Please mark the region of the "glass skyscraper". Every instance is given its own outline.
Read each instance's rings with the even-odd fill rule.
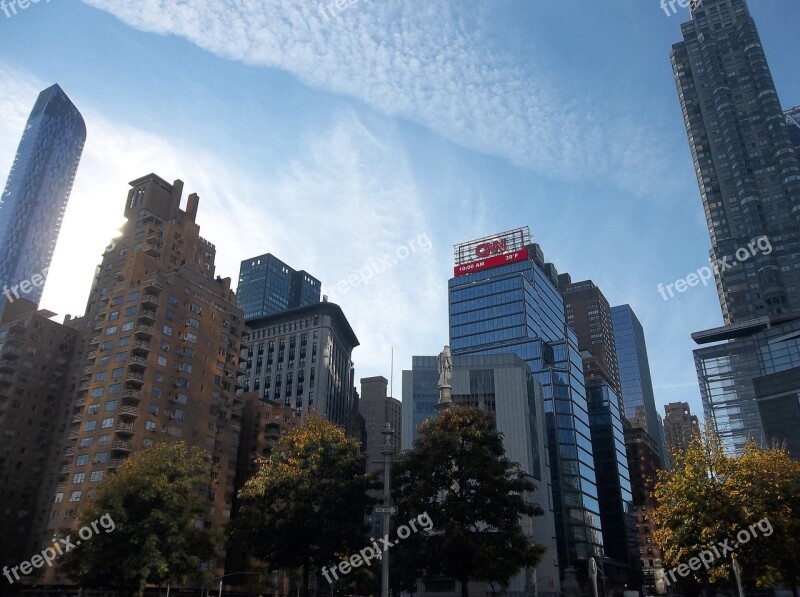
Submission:
[[[586,559],[592,556],[602,557],[603,540],[582,361],[575,333],[566,324],[564,301],[558,287],[558,274],[554,266],[546,262],[539,246],[531,242],[526,228],[456,247],[456,274],[449,282],[450,346],[454,355],[516,354],[528,364],[535,378],[543,387],[551,468],[559,563],[562,570],[571,565],[586,570]]]
[[[6,302],[22,298],[39,303],[67,204],[86,138],[86,127],[81,114],[58,85],[53,85],[40,93],[26,124],[0,203],[0,312]]]
[[[297,271],[293,269],[272,254],[266,254],[241,261],[239,283],[237,289],[237,303],[244,312],[246,320],[252,320],[280,313],[287,310],[314,304],[320,302],[320,281],[303,270]]]
[[[645,429],[658,446],[663,463],[667,457],[664,438],[663,422],[656,406],[643,327],[629,304],[611,307],[611,313],[621,384],[621,389],[624,400],[624,414],[634,427],[641,427]]]
[[[747,440],[788,439],[784,434],[766,436],[761,410],[762,401],[780,399],[775,393],[780,386],[780,396],[800,393],[800,384],[793,354],[794,320],[800,319],[800,161],[796,152],[797,140],[789,127],[792,123],[782,109],[756,26],[744,0],[705,0],[691,3],[692,21],[682,24],[683,41],[673,46],[671,60],[711,240],[710,258],[717,264],[716,283],[725,326],[691,335],[698,344],[715,344],[693,352],[706,419],[713,424],[729,453],[739,452]],[[800,416],[798,402],[789,400],[790,416]],[[777,373],[782,375],[780,383],[763,377]],[[772,372],[767,362],[780,362],[779,371]],[[771,359],[772,353],[783,353],[781,359]]]

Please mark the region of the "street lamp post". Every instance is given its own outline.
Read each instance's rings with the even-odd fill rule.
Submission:
[[[383,473],[384,477],[383,490],[383,500],[384,504],[383,523],[384,532],[388,533],[390,526],[391,506],[390,477],[391,459],[394,452],[391,439],[394,434],[390,424],[387,422],[385,427],[381,432],[385,439],[381,452],[383,459]],[[389,554],[388,549],[384,543],[382,558],[382,580],[381,597],[389,597]]]
[[[212,580],[219,581],[219,588],[218,597],[222,597],[223,583],[223,579],[231,576],[242,575],[259,575],[263,574],[263,571],[258,572],[238,572],[226,574],[219,577],[216,577]]]

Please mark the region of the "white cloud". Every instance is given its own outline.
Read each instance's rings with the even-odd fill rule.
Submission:
[[[297,269],[305,269],[322,280],[324,292],[370,264],[370,260],[384,254],[394,254],[398,247],[424,234],[435,244],[431,251],[418,250],[379,274],[369,283],[345,292],[330,292],[343,308],[362,345],[354,354],[358,375],[388,375],[390,345],[397,345],[397,367],[410,367],[410,355],[432,350],[446,341],[446,299],[437,283],[446,273],[436,269],[449,262],[449,247],[438,246],[402,151],[384,131],[380,138],[352,113],[343,113],[333,127],[307,142],[301,157],[289,161],[271,179],[244,172],[224,158],[225,148],[217,148],[217,153],[191,148],[125,124],[109,121],[92,106],[80,106],[88,128],[87,141],[40,306],[62,314],[82,314],[96,265],[114,230],[120,225],[129,181],[152,171],[170,181],[178,177],[185,182],[184,194],[196,192],[200,195],[199,222],[202,236],[217,246],[217,274],[237,279],[240,260],[270,251]],[[0,133],[0,172],[10,165],[27,115],[39,91],[49,85],[0,63],[0,76],[6,83],[0,90]],[[441,330],[430,328],[431,321],[441,322]]]
[[[354,2],[335,16],[322,13],[318,2],[288,2],[284,0],[221,0],[217,2],[154,0],[84,0],[87,4],[109,12],[130,25],[149,32],[177,35],[217,55],[255,65],[273,67],[288,71],[307,84],[351,96],[391,116],[402,117],[421,124],[466,147],[501,156],[532,171],[569,180],[605,178],[623,189],[642,197],[654,179],[670,186],[669,167],[658,153],[659,142],[647,121],[624,117],[609,117],[598,97],[563,97],[536,74],[536,64],[516,65],[512,57],[499,54],[469,26],[469,8],[443,2]]]

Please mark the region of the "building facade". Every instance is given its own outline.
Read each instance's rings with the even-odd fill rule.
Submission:
[[[282,312],[277,314],[248,321],[248,328],[244,341],[247,347],[243,352],[242,384],[245,391],[257,392],[262,398],[291,408],[304,419],[310,411],[314,410],[335,424],[348,428],[357,410],[352,351],[360,343],[339,306],[326,301]]]
[[[49,267],[86,138],[86,128],[81,114],[58,85],[53,85],[40,93],[26,124],[6,185],[0,200],[0,284],[3,294],[0,298],[0,313],[5,303],[23,298],[39,305]]]
[[[675,455],[688,448],[692,440],[700,435],[700,428],[697,416],[691,414],[691,410],[688,403],[681,402],[665,404],[664,433],[667,447],[673,468],[678,462]]]
[[[671,60],[711,240],[710,258],[718,263],[726,259],[730,267],[719,267],[715,277],[724,323],[728,325],[764,316],[778,316],[800,308],[800,167],[758,32],[745,0],[704,0],[691,6],[692,20],[682,24],[683,41],[672,46]],[[742,258],[757,238],[769,238],[771,250],[761,250]]]
[[[556,519],[553,508],[551,476],[547,451],[547,430],[544,400],[541,385],[537,382],[524,361],[512,354],[483,356],[453,356],[453,370],[451,379],[453,407],[468,405],[492,414],[498,431],[502,434],[507,457],[512,461],[517,462],[536,487],[531,497],[544,511],[544,516],[523,519],[523,531],[548,549],[537,568],[524,571],[513,578],[506,591],[508,595],[529,595],[537,590],[543,594],[560,592],[560,573],[555,529]],[[420,422],[437,415],[433,405],[438,401],[438,393],[432,400],[430,389],[431,380],[438,380],[439,374],[435,356],[414,356],[412,360],[412,369],[403,371],[403,448],[410,449],[418,436],[417,427]],[[446,597],[460,594],[454,581],[445,582],[437,581],[438,587],[435,592]],[[423,583],[422,593],[434,592]],[[423,418],[416,416],[423,413],[428,414]]]
[[[663,429],[663,422],[656,406],[644,332],[643,327],[630,305],[620,305],[611,308],[617,359],[620,372],[621,388],[624,399],[624,414],[633,427],[645,428],[660,450],[662,463],[667,457]]]
[[[77,389],[73,403],[74,415],[66,431],[58,464],[60,475],[52,502],[46,538],[74,533],[79,505],[93,494],[97,484],[132,454],[162,441],[183,441],[207,451],[208,482],[197,490],[209,502],[204,517],[195,523],[205,528],[221,528],[230,520],[241,426],[241,398],[236,381],[244,322],[227,278],[214,277],[215,246],[201,237],[195,221],[200,200],[196,194],[189,195],[185,211],[180,208],[183,182],[168,183],[154,173],[132,181],[124,212],[127,220],[113,250],[107,251],[96,273],[85,316],[76,322],[82,337],[77,354]],[[47,570],[46,583],[63,581],[54,570]],[[222,569],[222,558],[207,567]]]
[[[530,234],[526,227],[455,246],[455,275],[449,282],[450,346],[454,355],[475,355],[516,354],[527,363],[544,392],[560,568],[574,567],[585,572],[589,557],[603,558],[603,539],[582,361],[575,333],[567,324],[563,297],[559,291],[558,273],[552,263],[547,263],[539,245],[530,242]]]
[[[0,451],[0,533],[4,539],[0,544],[0,568],[17,566],[26,556],[40,551],[35,531],[46,525],[58,471],[50,466],[56,456],[55,448],[71,417],[71,396],[68,380],[77,334],[74,330],[50,320],[54,313],[37,310],[34,303],[22,299],[8,305],[0,324],[0,430],[3,440]]]
[[[247,321],[279,313],[288,310],[320,302],[320,282],[304,270],[296,271],[275,256],[269,253],[241,261],[237,294],[237,302],[244,312]]]

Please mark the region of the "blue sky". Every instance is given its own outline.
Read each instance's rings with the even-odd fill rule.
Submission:
[[[354,352],[357,376],[389,375],[391,346],[395,346],[395,395],[400,395],[399,371],[410,366],[411,354],[436,354],[447,341],[447,279],[451,276],[453,244],[526,224],[558,270],[599,284],[611,304],[631,303],[645,328],[658,405],[684,399],[701,415],[689,333],[722,323],[714,288],[697,286],[665,302],[656,289],[706,265],[709,242],[669,62],[669,53],[689,12],[667,16],[656,0],[466,1],[355,0],[340,10],[321,11],[319,3],[296,0],[181,1],[44,0],[8,18],[0,11],[0,177],[9,170],[24,123],[39,90],[57,81],[85,116],[89,135],[41,306],[62,314],[82,314],[96,263],[120,219],[129,181],[150,172],[186,182],[186,191],[199,193],[201,234],[217,246],[217,273],[236,279],[240,260],[268,251],[322,279],[324,292],[343,307],[363,345]],[[800,104],[796,24],[800,19],[797,0],[750,0],[784,107]],[[336,285],[362,269],[378,272],[367,285]]]

